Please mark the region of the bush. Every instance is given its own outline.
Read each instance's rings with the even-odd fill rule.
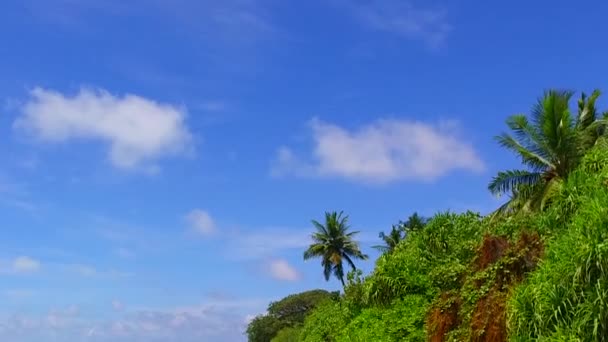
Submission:
[[[299,341],[300,334],[302,329],[301,326],[297,326],[293,327],[288,327],[283,329],[279,331],[276,335],[271,341],[272,342],[295,342]]]
[[[300,341],[307,342],[336,342],[337,338],[348,323],[351,320],[352,316],[346,306],[337,301],[328,301],[318,307],[307,317],[300,336]]]

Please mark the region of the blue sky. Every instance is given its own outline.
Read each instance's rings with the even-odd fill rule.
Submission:
[[[0,7],[0,214],[3,218],[0,245],[0,341],[241,341],[245,321],[284,295],[312,288],[339,289],[338,281],[325,282],[318,261],[302,262],[313,218],[320,219],[326,210],[345,210],[364,247],[373,258],[378,232],[416,211],[428,216],[441,210],[489,212],[501,202],[488,194],[485,186],[497,170],[518,166],[517,161],[494,143],[491,137],[503,131],[506,116],[527,111],[545,88],[554,87],[585,91],[608,88],[605,78],[608,52],[601,39],[608,35],[604,22],[608,4],[602,1],[513,1],[509,2],[381,0],[280,1],[230,0],[217,1],[161,0],[7,0]],[[373,260],[360,265],[368,272],[373,266]]]

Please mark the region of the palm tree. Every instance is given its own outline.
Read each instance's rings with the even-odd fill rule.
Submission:
[[[348,232],[348,216],[343,216],[343,212],[338,213],[334,212],[325,212],[325,223],[322,224],[315,220],[311,220],[316,230],[312,235],[313,242],[304,253],[304,260],[320,257],[324,272],[325,279],[329,280],[331,273],[340,280],[344,288],[345,287],[343,261],[347,262],[353,270],[357,269],[352,259],[366,260],[368,256],[362,253],[357,242],[352,239],[359,231]]]
[[[402,228],[406,233],[416,231],[422,230],[426,225],[428,221],[428,219],[419,215],[416,211],[407,220],[406,222],[402,223],[401,224]]]
[[[372,247],[384,253],[389,253],[393,251],[400,241],[404,240],[408,233],[421,230],[423,229],[427,222],[427,219],[421,216],[416,212],[405,221],[406,222],[400,221],[397,225],[393,225],[388,235],[383,232],[379,232],[379,238],[383,240],[384,245],[378,245]]]
[[[404,232],[402,227],[393,225],[391,230],[388,235],[383,232],[379,232],[379,238],[383,239],[384,245],[377,245],[372,247],[383,253],[391,253],[394,249],[404,237],[403,232]]]
[[[595,103],[600,94],[598,90],[594,91],[589,98],[583,93],[578,103],[578,114],[576,118],[571,115],[569,103],[573,93],[569,91],[558,91],[552,90],[545,93],[533,108],[530,121],[526,115],[513,115],[506,121],[514,135],[502,134],[496,138],[500,145],[516,153],[528,170],[512,170],[499,172],[490,183],[488,187],[494,195],[511,194],[511,199],[497,210],[493,215],[533,210],[542,210],[560,188],[562,182],[579,163],[582,157],[597,141],[605,133],[606,121],[606,113],[603,119],[598,119]]]

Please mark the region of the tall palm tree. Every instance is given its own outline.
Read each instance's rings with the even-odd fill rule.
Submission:
[[[502,134],[496,138],[500,145],[512,151],[520,157],[527,170],[512,170],[499,172],[490,183],[488,187],[493,194],[500,195],[507,193],[511,195],[511,199],[497,210],[495,214],[542,209],[551,199],[561,186],[562,182],[579,163],[586,151],[595,144],[599,137],[605,133],[606,122],[605,118],[599,119],[595,103],[601,92],[595,90],[589,98],[583,93],[578,103],[578,114],[575,118],[570,113],[569,103],[573,93],[569,91],[560,91],[552,90],[545,93],[533,108],[530,119],[525,115],[513,115],[506,121],[514,135]]]
[[[311,220],[316,230],[312,235],[313,242],[304,253],[304,260],[320,257],[324,272],[325,279],[329,280],[331,273],[340,280],[344,288],[345,287],[343,260],[354,270],[356,269],[353,259],[367,260],[368,256],[362,253],[357,242],[352,238],[360,232],[355,231],[349,232],[348,215],[343,216],[343,212],[325,212],[325,222],[322,224],[315,220]]]

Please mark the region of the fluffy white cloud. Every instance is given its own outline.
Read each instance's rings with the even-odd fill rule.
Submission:
[[[135,95],[115,96],[104,90],[81,89],[75,96],[68,96],[56,91],[35,87],[30,93],[30,98],[21,108],[21,116],[14,122],[14,127],[24,130],[42,141],[49,142],[64,142],[77,139],[99,140],[109,145],[108,158],[114,166],[124,169],[132,169],[144,166],[153,169],[154,161],[161,157],[185,152],[191,149],[191,135],[185,123],[186,113],[184,109],[161,103]]]
[[[12,264],[12,268],[14,272],[19,273],[30,273],[38,271],[40,269],[41,265],[39,261],[26,256],[21,256],[14,259]]]
[[[208,236],[213,234],[216,230],[216,226],[214,221],[209,213],[203,210],[199,209],[195,209],[186,215],[186,219],[191,226],[194,231],[204,236]]]
[[[414,5],[412,1],[406,0],[375,0],[369,1],[347,0],[341,0],[341,2],[355,17],[361,24],[374,30],[392,33],[410,39],[419,39],[425,41],[430,47],[436,47],[443,44],[452,26],[448,23],[446,10],[442,8],[421,7]]]
[[[471,144],[462,139],[454,122],[445,122],[434,125],[420,122],[404,120],[382,120],[351,130],[332,124],[313,119],[311,125],[314,147],[310,161],[298,157],[290,148],[284,147],[280,148],[272,170],[273,175],[291,175],[313,177],[339,177],[371,183],[383,183],[401,180],[420,180],[431,181],[445,175],[449,172],[457,169],[475,172],[484,171],[484,165]]]
[[[298,281],[301,277],[298,271],[285,260],[280,259],[270,261],[269,266],[270,275],[274,278],[278,280],[287,281]]]

